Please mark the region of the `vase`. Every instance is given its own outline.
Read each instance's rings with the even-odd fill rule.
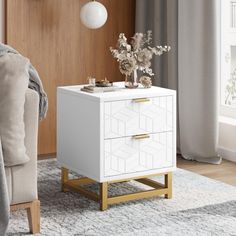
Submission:
[[[125,87],[130,89],[137,88],[138,86],[138,81],[137,70],[135,70],[130,74],[132,75],[126,75],[125,83]]]

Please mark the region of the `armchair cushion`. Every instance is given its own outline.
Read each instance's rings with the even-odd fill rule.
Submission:
[[[26,153],[25,142],[24,143],[25,136],[24,113],[25,95],[28,87],[29,79],[28,69],[30,64],[29,60],[17,54],[8,53],[0,57],[0,134],[2,142],[3,154],[4,162],[5,166],[13,166],[23,164],[29,161],[29,157]]]

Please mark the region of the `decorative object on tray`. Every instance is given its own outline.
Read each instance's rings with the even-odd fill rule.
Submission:
[[[141,71],[145,74],[152,76],[155,75],[150,67],[153,55],[161,56],[164,52],[168,52],[171,49],[170,46],[159,46],[151,47],[152,39],[152,31],[147,31],[146,35],[142,33],[137,33],[133,36],[130,44],[128,43],[124,33],[120,33],[117,45],[117,49],[110,47],[110,50],[114,58],[116,58],[119,63],[120,72],[126,76],[125,85],[126,88],[138,88],[138,81],[137,70]]]
[[[97,87],[112,87],[113,86],[113,82],[109,82],[106,77],[104,80],[97,81],[96,84]]]
[[[143,86],[145,88],[151,88],[152,86],[152,81],[151,77],[147,76],[141,76],[140,78],[140,82]]]

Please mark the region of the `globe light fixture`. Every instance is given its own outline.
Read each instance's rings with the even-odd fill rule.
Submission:
[[[80,17],[83,24],[88,28],[92,29],[96,29],[101,27],[106,23],[108,15],[107,11],[104,5],[94,0],[94,1],[89,2],[82,6],[80,13]]]

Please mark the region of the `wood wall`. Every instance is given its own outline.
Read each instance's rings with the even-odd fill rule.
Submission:
[[[108,20],[105,26],[97,30],[90,30],[86,28],[81,24],[79,15],[81,6],[88,0],[6,0],[6,42],[15,48],[24,55],[29,58],[38,71],[42,80],[49,99],[49,110],[46,119],[40,123],[39,138],[39,154],[47,154],[56,152],[56,90],[57,86],[66,85],[81,84],[86,83],[87,76],[91,75],[99,79],[106,77],[112,81],[119,81],[124,79],[118,69],[117,62],[112,57],[109,51],[109,46],[115,46],[119,33],[122,32],[126,33],[128,37],[132,36],[134,32],[135,0],[100,0],[106,7],[108,11]]]

